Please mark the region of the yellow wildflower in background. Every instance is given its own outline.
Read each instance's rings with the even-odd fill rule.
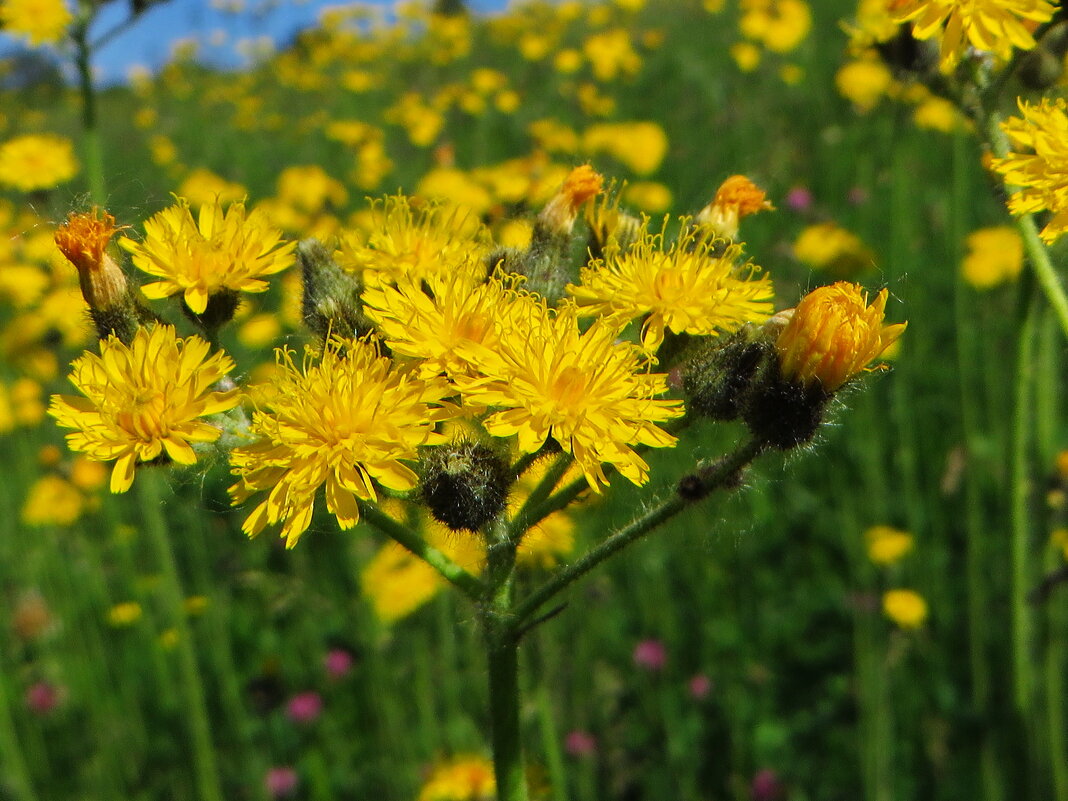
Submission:
[[[419,792],[417,801],[490,801],[496,797],[496,785],[492,761],[478,756],[463,756],[435,766]]]
[[[834,392],[848,380],[866,369],[903,333],[907,324],[886,325],[883,321],[888,291],[883,289],[872,304],[868,306],[866,291],[854,284],[840,282],[811,291],[789,315],[789,320],[779,334],[776,343],[783,375],[807,386],[818,382],[826,393]]]
[[[74,19],[63,0],[0,0],[0,32],[27,39],[31,45],[54,44],[62,39]]]
[[[1020,187],[1009,199],[1008,208],[1015,216],[1047,210],[1053,214],[1040,233],[1046,243],[1054,243],[1068,228],[1068,112],[1068,105],[1063,98],[1051,99],[1043,98],[1037,106],[1021,99],[1019,105],[1022,117],[1011,117],[1001,124],[1014,149],[1033,152],[1011,152],[1004,158],[991,160],[991,169],[1003,175],[1006,185]]]
[[[107,618],[110,625],[117,628],[126,627],[130,626],[142,617],[142,608],[138,602],[128,601],[113,606],[108,612]]]
[[[866,530],[864,536],[867,544],[868,556],[873,563],[886,566],[894,564],[906,555],[913,548],[913,536],[907,532],[884,525],[877,525]]]
[[[970,234],[965,238],[968,251],[961,263],[961,273],[967,282],[978,289],[987,289],[1015,279],[1023,269],[1024,257],[1023,240],[1018,232],[1010,226],[996,226],[980,229]]]
[[[568,285],[567,289],[580,307],[579,315],[612,317],[625,322],[645,315],[641,336],[642,346],[647,352],[654,352],[663,341],[666,332],[712,335],[734,331],[747,322],[762,322],[773,313],[773,287],[767,275],[756,276],[760,268],[750,265],[740,266],[741,248],[732,245],[719,255],[715,243],[691,233],[664,249],[664,233],[655,234],[646,233],[629,249],[610,248],[603,259],[595,259],[580,271],[580,285]]]
[[[668,137],[659,123],[647,122],[605,123],[590,126],[583,134],[582,145],[585,151],[590,154],[607,153],[639,176],[645,176],[654,173],[659,167],[668,150]]]
[[[885,592],[883,596],[883,609],[885,614],[901,628],[910,629],[917,629],[922,626],[928,615],[928,607],[924,598],[914,591],[905,589],[896,589]]]
[[[1027,51],[1035,47],[1035,41],[1023,20],[1040,23],[1049,21],[1057,6],[1047,0],[889,0],[889,7],[896,22],[913,22],[913,37],[923,40],[935,37],[939,40],[941,57],[940,62],[941,69],[947,72],[953,69],[969,44],[979,50],[992,52],[1004,61],[1011,57],[1013,46]]]
[[[794,49],[803,41],[810,31],[812,22],[811,11],[807,3],[802,0],[740,0],[740,8],[742,15],[739,21],[739,28],[745,37],[760,42],[771,52],[785,53]]]
[[[116,460],[109,485],[113,493],[127,492],[133,481],[136,462],[150,462],[165,454],[179,464],[195,464],[196,456],[191,444],[217,441],[222,431],[199,419],[231,409],[239,403],[237,390],[213,391],[211,387],[234,367],[233,361],[221,351],[209,356],[209,343],[195,336],[179,340],[172,326],[157,325],[152,329],[139,329],[129,347],[113,336],[100,342],[100,356],[88,352],[74,361],[70,381],[85,397],[53,395],[49,412],[61,427],[75,430],[65,436],[70,449],[101,461]]]
[[[186,198],[192,207],[198,209],[213,202],[228,204],[242,200],[247,197],[248,191],[243,185],[227,180],[206,168],[198,167],[191,172],[181,183],[177,192],[178,196]]]
[[[630,33],[626,29],[619,28],[591,35],[583,44],[583,53],[590,64],[596,78],[602,82],[614,80],[618,75],[633,76],[641,69],[641,57],[632,49]]]
[[[626,201],[638,210],[653,214],[664,213],[670,209],[673,201],[673,197],[670,189],[661,183],[649,181],[639,181],[626,186],[623,191],[623,196]]]
[[[824,271],[834,277],[849,277],[874,266],[874,254],[859,237],[833,222],[823,222],[806,227],[798,236],[793,245],[793,254],[796,259],[813,269]]]
[[[8,187],[24,192],[52,188],[73,178],[78,173],[79,165],[75,157],[71,141],[65,137],[49,134],[19,136],[0,144],[0,187]]]
[[[684,414],[680,401],[655,399],[667,390],[667,375],[646,372],[637,346],[616,340],[617,327],[604,320],[597,320],[584,333],[579,330],[577,309],[569,303],[556,310],[540,307],[517,319],[510,329],[502,333],[497,361],[482,367],[486,377],[456,379],[466,402],[498,408],[483,422],[487,432],[498,437],[517,436],[520,452],[535,453],[551,436],[563,450],[572,454],[591,487],[598,492],[609,482],[601,463],[613,464],[631,483],[642,485],[648,478],[648,464],[633,450],[633,446],[670,447],[677,439],[655,425]]]
[[[857,111],[864,113],[872,110],[887,93],[893,84],[893,76],[887,65],[877,58],[864,58],[849,62],[841,67],[835,75],[835,84],[840,94],[851,102]]]
[[[317,364],[308,350],[302,368],[295,366],[291,350],[279,349],[276,357],[281,370],[274,375],[272,391],[260,400],[264,408],[255,412],[249,432],[258,440],[231,452],[232,471],[240,480],[229,489],[235,505],[264,490],[270,493],[251,513],[241,528],[252,537],[269,525],[282,523],[281,535],[292,548],[310,524],[318,489],[325,484],[327,510],[336,517],[341,529],[351,529],[360,519],[356,499],[377,500],[372,480],[397,491],[413,489],[419,478],[401,460],[415,460],[418,446],[440,442],[442,436],[434,432],[435,422],[451,415],[451,409],[439,405],[449,390],[442,380],[421,380],[413,371],[396,367],[369,342],[334,339],[325,347]]]
[[[144,285],[141,290],[151,299],[158,299],[181,293],[190,310],[198,314],[205,312],[210,296],[226,291],[265,292],[269,285],[261,277],[285,270],[294,262],[295,243],[283,243],[281,232],[268,226],[263,215],[255,211],[246,216],[244,203],[232,203],[224,213],[218,199],[201,207],[195,223],[187,200],[178,197],[178,203],[156,214],[144,223],[145,239],[141,243],[124,237],[118,243],[132,254],[133,263],[142,271],[164,280]]]
[[[75,522],[82,514],[86,500],[74,485],[57,475],[47,475],[40,478],[31,486],[21,511],[21,519],[24,524],[31,526],[68,526]]]

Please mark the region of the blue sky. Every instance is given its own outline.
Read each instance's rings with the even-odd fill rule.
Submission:
[[[148,10],[133,26],[112,38],[97,54],[93,65],[102,84],[123,81],[130,66],[141,65],[154,69],[166,61],[176,40],[194,37],[201,43],[201,52],[206,60],[225,66],[240,66],[243,62],[236,44],[267,37],[276,42],[289,40],[296,31],[314,24],[323,8],[345,5],[343,0],[210,0],[170,0]],[[103,5],[94,29],[98,36],[122,23],[128,16],[129,3],[124,0],[114,0]],[[469,8],[486,11],[503,8],[506,0],[468,0]],[[370,0],[374,5],[393,6],[392,0]],[[245,9],[239,13],[225,10],[238,4]],[[9,41],[0,34],[0,50]]]

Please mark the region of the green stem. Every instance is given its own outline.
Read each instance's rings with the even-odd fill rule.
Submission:
[[[31,781],[29,771],[18,738],[8,700],[4,679],[0,676],[0,753],[4,754],[0,763],[5,767],[16,801],[36,801],[36,796]]]
[[[197,797],[203,801],[222,801],[225,797],[222,791],[214,751],[204,689],[195,654],[190,630],[184,612],[184,598],[177,566],[163,512],[165,478],[161,469],[149,468],[140,471],[137,478],[143,526],[162,571],[162,590],[166,607],[171,616],[171,622],[178,634],[177,653],[179,661],[179,671],[185,698],[193,758],[193,773],[197,788]]]
[[[1068,335],[1068,298],[1050,258],[1048,249],[1042,241],[1032,214],[1025,214],[1016,218],[1016,226],[1023,240],[1026,255],[1041,290],[1053,310],[1062,330]],[[1000,126],[1001,120],[1000,114],[995,111],[987,114],[985,129],[992,151],[998,158],[1004,158],[1010,151],[1010,144]]]
[[[544,684],[537,691],[537,702],[542,743],[542,747],[546,760],[553,801],[568,801],[567,782],[567,776],[560,747],[560,739],[557,732],[553,716],[551,700],[548,692]]]
[[[540,587],[516,606],[515,613],[517,621],[524,622],[551,598],[608,558],[670,519],[692,503],[736,478],[740,470],[753,461],[767,447],[761,442],[751,440],[720,460],[701,467],[683,481],[692,482],[685,494],[678,492],[610,536],[577,560],[561,568]]]
[[[376,506],[359,500],[360,511],[362,518],[437,570],[444,578],[457,587],[470,599],[477,600],[484,598],[487,594],[487,587],[482,581],[470,573],[439,550],[429,545],[415,532],[383,512]]]
[[[102,206],[106,204],[106,187],[101,140],[98,126],[97,99],[93,81],[91,61],[92,49],[88,39],[88,27],[93,14],[93,4],[82,3],[81,19],[72,32],[75,48],[75,58],[79,79],[79,90],[82,102],[82,130],[83,152],[90,197],[93,203]]]
[[[562,453],[547,471],[538,485],[531,493],[508,527],[508,540],[518,542],[530,527],[534,524],[533,515],[540,506],[544,503],[573,462],[573,458],[570,454]]]
[[[1029,541],[1031,530],[1029,503],[1031,493],[1030,452],[1032,440],[1035,321],[1037,298],[1033,296],[1024,301],[1025,309],[1018,333],[1017,358],[1011,465],[1012,474],[1011,541],[1012,587],[1012,645],[1014,698],[1016,707],[1025,723],[1030,727],[1033,683],[1032,668],[1032,624],[1027,599],[1031,577],[1029,558]]]

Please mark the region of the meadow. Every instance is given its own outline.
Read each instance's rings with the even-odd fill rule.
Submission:
[[[796,448],[763,453],[728,491],[702,499],[568,588],[519,644],[520,719],[530,797],[555,800],[1068,800],[1066,693],[1068,433],[1063,414],[1065,336],[1049,274],[1035,268],[1037,248],[1049,253],[1059,286],[1065,247],[1039,248],[1008,212],[1003,179],[983,166],[992,140],[960,85],[888,46],[849,50],[868,3],[834,0],[624,0],[548,3],[531,0],[494,16],[437,13],[413,3],[391,16],[358,4],[327,12],[319,25],[237,73],[199,66],[195,43],[179,43],[159,74],[135,73],[126,85],[93,90],[93,118],[85,117],[86,91],[23,57],[0,71],[0,648],[0,797],[3,801],[258,799],[462,801],[493,798],[484,636],[476,606],[365,522],[345,531],[322,504],[294,549],[270,529],[250,540],[241,528],[253,505],[234,508],[226,491],[235,481],[222,449],[199,451],[195,466],[139,467],[131,492],[109,493],[110,467],[71,450],[47,409],[52,393],[70,393],[70,362],[97,345],[75,270],[52,240],[69,213],[105,207],[132,245],[113,254],[128,267],[151,217],[184,197],[192,207],[245,200],[290,242],[314,237],[331,244],[373,227],[398,193],[434,204],[446,226],[481,223],[496,245],[523,249],[573,167],[589,164],[605,177],[604,192],[637,215],[698,215],[730,175],[746,175],[775,206],[742,219],[738,241],[774,283],[775,311],[794,307],[809,290],[843,279],[888,292],[887,321],[909,325],[882,368],[861,374],[833,396],[816,437]],[[544,521],[549,543],[521,563],[514,579],[520,595],[670,493],[693,463],[726,453],[746,430],[742,422],[692,421],[673,447],[646,450],[650,478],[642,486],[612,474],[610,489]],[[267,292],[246,295],[215,341],[235,358],[239,385],[277,376],[274,348],[313,342],[302,323],[300,264],[271,276]],[[1059,93],[1064,43],[1007,78],[1001,112]],[[76,20],[36,57],[86,64],[92,53]],[[29,167],[5,146],[21,136],[57,136]],[[465,533],[428,534],[444,552],[473,570]],[[186,333],[195,330],[174,296],[153,306]],[[588,227],[581,216],[567,245],[578,260],[586,252]]]

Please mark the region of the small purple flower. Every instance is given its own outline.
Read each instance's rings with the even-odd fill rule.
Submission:
[[[808,210],[813,205],[813,196],[810,190],[806,187],[798,185],[791,188],[786,195],[786,203],[787,207],[796,212],[803,212]]]
[[[639,642],[635,647],[633,654],[633,659],[636,666],[650,672],[658,672],[664,669],[667,661],[667,654],[665,646],[661,641],[654,639],[646,639]]]
[[[349,651],[338,648],[330,650],[324,657],[324,666],[327,673],[332,679],[340,679],[349,673],[353,665],[353,656]]]
[[[307,691],[293,696],[289,701],[286,708],[286,714],[293,721],[299,724],[307,724],[313,722],[320,714],[322,710],[322,700],[320,695],[313,691]]]
[[[691,698],[698,701],[703,700],[708,696],[712,689],[713,685],[711,679],[707,676],[703,674],[696,674],[688,681],[688,690]]]
[[[566,735],[565,742],[565,749],[568,755],[577,758],[584,758],[592,756],[596,752],[597,746],[597,739],[590,733],[583,730],[573,730]]]
[[[25,702],[27,707],[37,715],[45,716],[51,713],[59,704],[61,693],[57,687],[46,681],[38,681],[28,687],[25,694]]]
[[[264,786],[269,796],[273,799],[282,799],[293,795],[299,783],[299,779],[295,770],[290,766],[271,767],[267,772],[264,779]]]
[[[785,797],[785,789],[775,771],[766,768],[757,772],[753,777],[750,788],[750,794],[752,801],[779,801]]]

